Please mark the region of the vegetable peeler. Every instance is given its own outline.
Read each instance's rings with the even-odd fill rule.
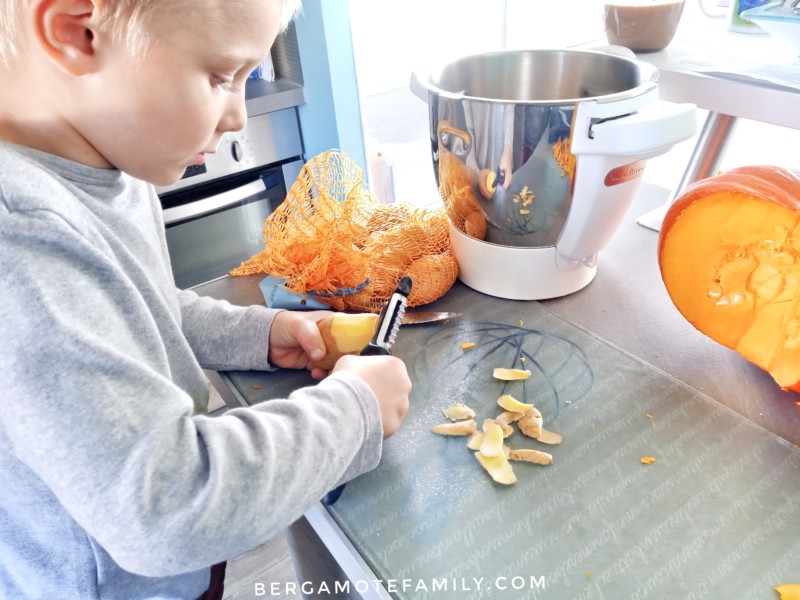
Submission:
[[[391,297],[383,306],[380,313],[375,334],[366,347],[359,353],[364,356],[389,355],[404,316],[407,303],[407,299],[412,287],[412,281],[410,277],[404,275],[399,282]],[[326,505],[332,505],[338,500],[345,486],[344,483],[325,495],[321,501]]]
[[[375,335],[365,348],[361,351],[360,355],[388,355],[401,325],[405,314],[407,299],[412,287],[412,281],[410,277],[404,276],[388,301],[383,305],[379,317]]]

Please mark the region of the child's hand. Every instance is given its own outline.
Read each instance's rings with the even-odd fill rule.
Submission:
[[[274,316],[270,334],[268,359],[271,365],[284,368],[309,369],[314,379],[320,379],[325,376],[326,372],[312,365],[325,356],[326,350],[325,345],[316,323],[324,317],[329,316],[331,311],[283,311]]]
[[[412,386],[404,363],[401,359],[391,356],[359,356],[345,355],[338,360],[332,372],[346,371],[357,375],[369,385],[376,397],[379,405],[385,439],[397,431],[409,408],[409,395]]]

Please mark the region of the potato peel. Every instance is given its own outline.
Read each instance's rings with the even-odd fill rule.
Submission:
[[[462,403],[454,403],[443,411],[445,416],[454,422],[436,425],[432,431],[441,435],[460,436],[469,436],[466,445],[495,482],[505,485],[515,484],[517,479],[510,461],[541,465],[549,465],[553,463],[553,455],[531,448],[511,449],[502,442],[515,431],[512,425],[515,421],[523,434],[546,444],[560,444],[563,440],[561,435],[543,428],[543,415],[534,405],[521,402],[509,394],[502,394],[496,402],[503,410],[497,417],[484,419],[481,427],[483,431],[478,431],[475,419],[475,411]],[[528,370],[501,368],[494,368],[494,377],[504,381],[527,379],[532,373]]]
[[[513,434],[514,430],[509,423],[502,422],[495,419],[485,419],[483,423],[483,427],[486,427],[487,423],[495,423],[500,426],[503,433],[503,438],[506,438]]]
[[[524,417],[524,413],[517,413],[509,411],[504,411],[498,415],[495,419],[496,422],[502,426],[500,427],[508,426],[512,423],[515,422]]]
[[[511,368],[495,368],[493,372],[493,377],[497,379],[506,381],[515,380],[523,380],[528,379],[531,375],[531,371]]]
[[[496,482],[505,485],[510,485],[516,483],[517,479],[512,467],[504,453],[500,452],[499,456],[489,457],[483,455],[479,451],[474,453],[476,458],[492,478]]]
[[[452,421],[455,421],[473,418],[475,417],[475,411],[465,404],[461,403],[454,403],[447,407],[443,412],[444,416]]]
[[[486,457],[494,457],[502,454],[503,441],[504,437],[502,428],[495,422],[488,419],[483,423],[483,438],[481,442],[479,450],[482,455]]]
[[[511,395],[506,394],[499,397],[497,401],[497,404],[506,411],[516,413],[524,413],[533,408],[532,404],[523,403],[517,400]]]
[[[563,439],[563,435],[544,429],[542,429],[541,433],[538,438],[536,438],[539,442],[550,445],[557,445],[562,443]]]
[[[525,413],[525,414],[522,418],[517,421],[518,426],[521,432],[528,437],[529,437],[539,440],[543,433],[543,419],[541,413],[535,408]]]
[[[532,449],[516,449],[510,451],[508,458],[512,461],[519,461],[532,463],[542,465],[547,465],[552,464],[553,458],[551,454]]]
[[[432,432],[440,435],[453,436],[465,436],[473,434],[477,431],[477,425],[474,419],[469,419],[460,421],[436,425],[432,428]]]
[[[467,443],[467,447],[472,450],[476,451],[480,449],[481,444],[483,440],[484,434],[481,432],[475,432],[468,438]]]

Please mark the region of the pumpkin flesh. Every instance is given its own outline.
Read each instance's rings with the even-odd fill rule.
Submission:
[[[782,388],[800,390],[800,174],[780,169],[780,176],[770,181],[774,168],[748,167],[696,183],[671,207],[664,221],[659,248],[659,259],[662,276],[673,303],[688,321],[711,338],[732,349],[770,373]]]

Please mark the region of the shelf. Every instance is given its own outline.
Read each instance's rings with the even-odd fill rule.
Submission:
[[[304,104],[306,100],[303,86],[293,81],[286,79],[278,79],[271,82],[262,80],[248,79],[246,86],[246,104],[248,117],[251,117]]]

